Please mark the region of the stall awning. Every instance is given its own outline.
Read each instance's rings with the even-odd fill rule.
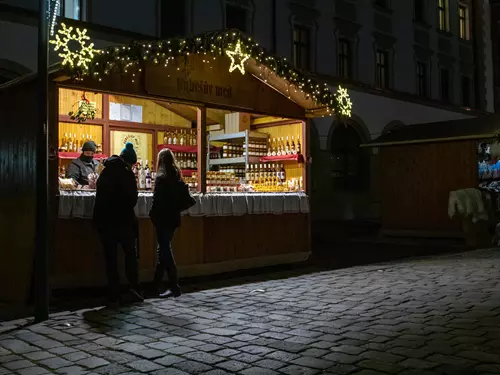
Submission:
[[[500,115],[488,115],[481,117],[441,122],[428,123],[397,127],[383,134],[377,138],[366,144],[361,145],[361,147],[380,147],[396,145],[440,142],[471,139],[480,139],[494,137],[500,130]]]

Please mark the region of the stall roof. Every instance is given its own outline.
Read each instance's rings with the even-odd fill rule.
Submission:
[[[489,115],[474,118],[428,123],[397,127],[383,134],[377,138],[366,144],[361,145],[361,147],[379,147],[396,145],[428,143],[470,139],[479,139],[491,137],[500,132],[500,115]]]

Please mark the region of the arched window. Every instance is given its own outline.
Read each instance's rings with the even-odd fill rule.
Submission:
[[[369,157],[366,151],[358,146],[363,142],[357,131],[352,126],[340,124],[336,127],[331,135],[331,148],[332,168],[331,175],[334,190],[364,190],[368,188],[369,184]]]

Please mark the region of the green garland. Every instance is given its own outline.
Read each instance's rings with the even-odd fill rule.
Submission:
[[[320,107],[326,107],[331,110],[337,115],[341,116],[340,104],[335,93],[331,92],[326,83],[320,84],[311,78],[304,72],[293,67],[285,58],[273,56],[257,43],[237,30],[227,30],[207,33],[203,35],[186,38],[177,38],[161,41],[138,43],[137,42],[127,46],[115,46],[99,51],[90,63],[87,71],[77,67],[72,67],[68,64],[63,67],[71,77],[91,76],[99,80],[103,75],[116,74],[126,74],[139,72],[145,61],[152,61],[157,64],[166,64],[174,58],[191,54],[209,53],[215,56],[225,56],[225,50],[233,49],[239,39],[244,52],[282,78],[286,80],[304,93],[307,98],[311,98]]]

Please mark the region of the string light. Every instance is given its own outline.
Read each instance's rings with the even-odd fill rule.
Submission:
[[[50,6],[49,16],[50,26],[50,36],[54,36],[55,28],[59,11],[60,5],[60,0],[51,0],[49,4]]]
[[[131,81],[137,82],[138,78],[131,75],[141,71],[148,62],[171,68],[172,64],[179,70],[180,65],[188,62],[176,62],[175,58],[196,55],[206,56],[206,62],[225,56],[231,59],[230,73],[237,69],[245,75],[245,62],[252,58],[260,69],[255,74],[268,81],[271,76],[275,76],[285,80],[289,83],[288,95],[293,100],[298,100],[297,95],[301,95],[314,103],[315,108],[312,112],[320,110],[331,115],[350,116],[352,111],[352,103],[346,89],[342,88],[334,94],[327,84],[319,84],[304,72],[296,68],[284,58],[269,55],[263,47],[237,30],[230,30],[207,33],[201,36],[185,38],[173,38],[168,40],[151,42],[145,44],[136,42],[126,46],[115,46],[100,50],[93,49],[93,44],[86,46],[86,42],[90,39],[86,34],[86,30],[82,31],[76,30],[78,34],[72,34],[73,29],[62,24],[62,29],[57,32],[63,36],[62,41],[57,34],[56,40],[50,42],[56,45],[55,50],[62,49],[60,55],[63,59],[63,68],[68,75],[81,80],[85,75],[102,82],[102,76],[114,74],[128,75]],[[73,40],[80,44],[80,51],[72,53],[67,44]]]
[[[57,51],[61,49],[63,50],[58,55],[63,58],[62,65],[68,65],[72,68],[75,66],[85,70],[89,70],[89,64],[93,61],[95,51],[94,47],[94,43],[86,44],[90,37],[86,34],[87,30],[75,29],[76,33],[73,33],[73,27],[68,27],[63,23],[61,23],[62,28],[58,32],[62,37],[62,38],[57,34],[55,40],[51,40],[50,43],[55,45],[54,50]],[[79,44],[80,49],[76,51],[71,50],[70,45],[71,42],[75,42]]]
[[[229,70],[231,74],[234,70],[238,69],[241,73],[243,75],[245,74],[245,70],[244,65],[245,61],[249,59],[250,55],[243,53],[241,47],[241,42],[239,39],[234,50],[226,50],[227,57],[228,56],[231,60],[231,64]],[[237,64],[236,61],[238,58],[239,62]]]

